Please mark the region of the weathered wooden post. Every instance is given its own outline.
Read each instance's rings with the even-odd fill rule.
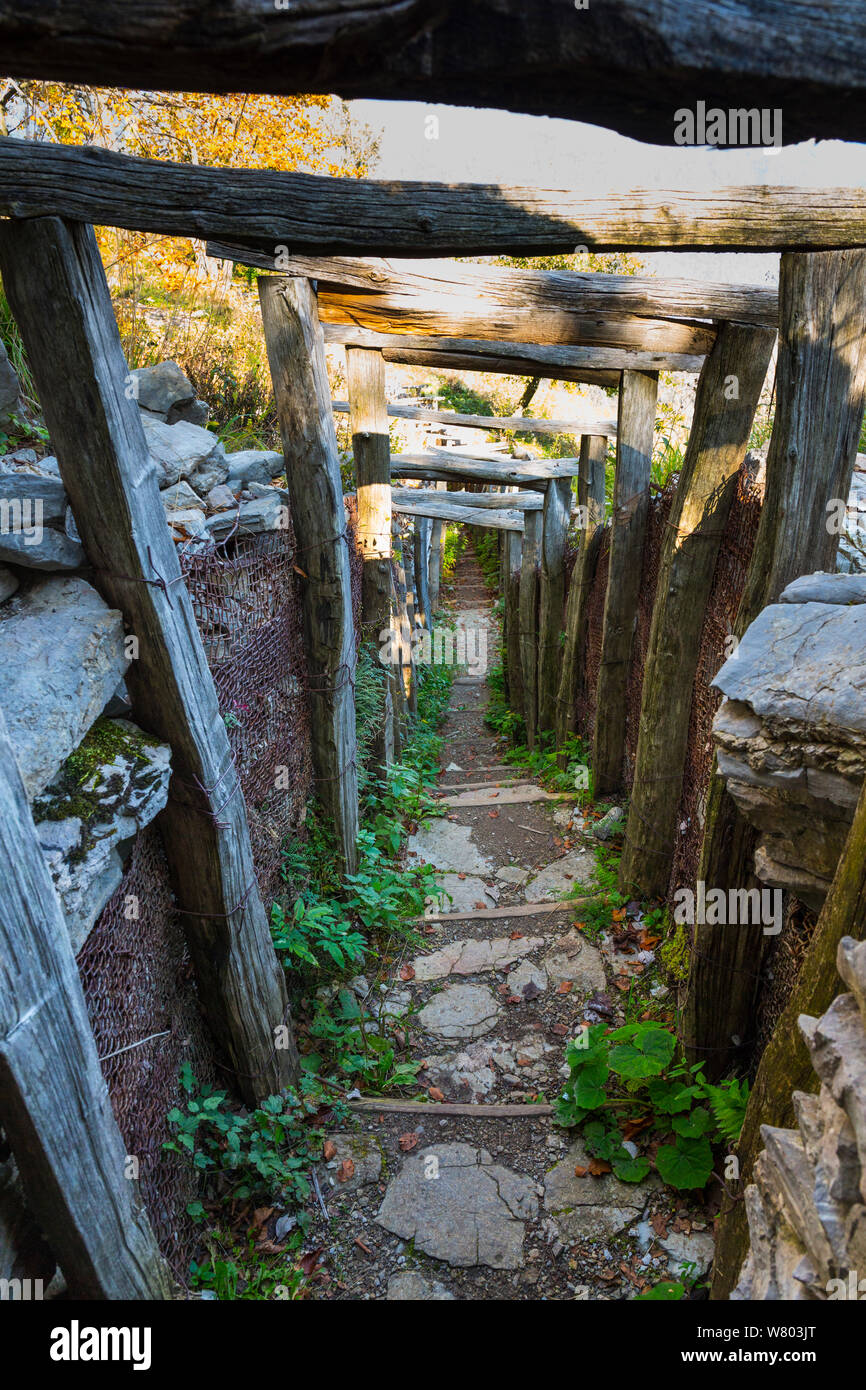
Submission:
[[[303,571],[304,626],[310,683],[312,753],[317,792],[333,824],[346,870],[353,872],[357,864],[358,810],[354,681],[356,659],[347,528],[323,340],[313,288],[308,280],[262,276],[258,283],[265,337],[285,456],[299,568]]]
[[[556,699],[560,681],[563,644],[565,589],[564,559],[566,541],[571,511],[572,487],[571,478],[551,479],[546,486],[542,522],[539,636],[538,700],[538,732],[554,731],[555,726]]]
[[[429,586],[429,572],[428,572],[432,522],[430,518],[417,517],[414,524],[413,559],[415,586],[415,613],[417,624],[431,630]]]
[[[199,994],[209,1025],[241,1093],[250,1101],[283,1089],[295,1075],[297,1059],[291,1032],[283,973],[276,958],[255,875],[246,809],[208,664],[169,530],[137,408],[127,393],[128,371],[92,226],[36,218],[25,226],[0,222],[0,269],[5,289],[22,334],[64,482],[93,572],[93,583],[109,604],[121,610],[139,651],[126,676],[135,721],[172,747],[170,798],[159,822],[195,969]]]
[[[576,729],[576,703],[582,675],[581,661],[586,635],[587,603],[595,570],[593,536],[604,520],[607,436],[583,435],[580,446],[578,486],[578,503],[584,523],[580,532],[579,548],[567,597],[565,620],[565,640],[562,650],[562,665],[557,694],[555,720],[557,749],[562,749],[568,738]]]
[[[523,544],[523,533],[514,531],[504,532],[506,562],[505,599],[505,638],[506,644],[504,666],[507,671],[509,704],[514,713],[524,719],[524,700],[520,642],[519,589]]]
[[[596,794],[604,795],[621,787],[625,744],[627,685],[639,596],[641,569],[648,514],[652,451],[658,384],[657,372],[623,371],[619,398],[616,470],[607,589],[603,624],[602,649],[598,681],[592,767]]]
[[[132,1181],[127,1178],[128,1160],[101,1071],[67,927],[38,839],[6,724],[0,712],[0,1122],[15,1156],[29,1203],[58,1260],[72,1297],[88,1299],[149,1300],[171,1298],[171,1281]]]
[[[643,685],[638,747],[630,809],[620,870],[620,888],[625,892],[661,898],[666,894],[676,840],[676,828],[688,742],[690,712],[704,620],[721,542],[776,336],[770,329],[722,323],[699,380],[689,441],[662,548]]]
[[[370,644],[376,660],[384,638],[382,634],[390,631],[392,602],[390,441],[385,390],[384,358],[379,350],[346,346],[347,380],[358,505],[358,542],[363,560],[361,619],[362,639]],[[391,665],[384,697],[384,721],[372,747],[373,760],[381,769],[386,764],[388,751],[394,752],[395,744],[392,678],[394,669]]]
[[[433,519],[430,542],[429,581],[429,596],[431,616],[439,613],[442,558],[442,544],[444,527],[445,523],[440,519]]]
[[[866,397],[866,250],[848,250],[783,254],[781,258],[776,412],[767,463],[765,495],[758,532],[735,625],[735,636],[740,637],[764,606],[775,600],[786,585],[803,573],[833,568],[839,537],[835,523],[848,498]],[[706,1060],[708,1074],[720,1074],[739,1050],[736,1041],[751,1037],[759,969],[767,939],[746,927],[697,924],[683,1024],[685,1037],[696,1059]],[[715,771],[707,795],[706,829],[698,877],[710,888],[727,889],[752,885],[755,834],[740,815]]]
[[[408,714],[417,715],[417,685],[415,677],[412,644],[414,632],[414,607],[411,593],[407,588],[404,555],[411,551],[411,521],[404,526],[394,517],[392,525],[393,549],[396,578],[395,603],[395,622],[399,636],[399,647],[401,658],[401,673],[405,707]],[[408,734],[408,722],[404,732],[404,739]]]
[[[538,604],[541,512],[528,510],[525,515],[518,603],[518,615],[523,693],[524,719],[528,746],[532,750],[535,746],[538,722]]]

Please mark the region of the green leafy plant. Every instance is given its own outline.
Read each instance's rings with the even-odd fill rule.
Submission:
[[[713,1169],[713,1140],[735,1141],[748,1093],[746,1081],[729,1081],[713,1087],[703,1079],[701,1062],[691,1067],[675,1062],[676,1038],[672,1030],[654,1021],[631,1023],[609,1032],[604,1024],[593,1024],[567,1046],[566,1058],[571,1073],[556,1106],[557,1122],[566,1127],[581,1126],[588,1151],[595,1157],[609,1162],[616,1177],[625,1182],[640,1182],[651,1170],[648,1156],[630,1153],[624,1146],[616,1116],[625,1109],[630,1119],[643,1121],[642,1135],[659,1135],[666,1141],[657,1146],[655,1165],[664,1182],[680,1191],[704,1187]]]
[[[381,1091],[414,1083],[421,1066],[418,1062],[399,1061],[394,1039],[388,1032],[388,1017],[376,1019],[361,1004],[351,989],[340,989],[333,1000],[319,1004],[310,1028],[310,1035],[324,1044],[337,1072],[346,1078],[364,1082],[365,1088]],[[301,1060],[306,1067],[321,1065],[321,1058],[314,1053]]]
[[[179,1075],[186,1102],[170,1111],[167,1118],[173,1137],[162,1145],[164,1149],[186,1157],[203,1178],[203,1197],[212,1196],[226,1204],[262,1193],[269,1196],[279,1195],[287,1204],[301,1208],[310,1191],[306,1174],[312,1163],[321,1157],[322,1131],[308,1123],[321,1106],[321,1090],[310,1077],[304,1078],[301,1093],[290,1090],[279,1096],[270,1096],[253,1110],[232,1110],[228,1103],[228,1093],[198,1082],[187,1063]],[[202,1199],[189,1203],[188,1213],[199,1220],[206,1214]],[[310,1217],[302,1210],[298,1210],[298,1225],[305,1230]]]
[[[363,961],[367,945],[366,938],[352,927],[351,920],[332,902],[309,903],[299,896],[288,916],[279,902],[274,904],[271,911],[271,931],[273,943],[278,952],[316,967],[320,965],[323,951],[340,970]]]

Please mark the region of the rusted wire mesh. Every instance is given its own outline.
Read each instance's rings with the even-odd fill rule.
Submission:
[[[195,1228],[184,1210],[194,1191],[192,1169],[160,1148],[167,1135],[166,1114],[177,1101],[179,1066],[187,1060],[200,1081],[213,1081],[216,1075],[214,1047],[199,1014],[195,985],[180,918],[176,913],[159,833],[153,825],[137,837],[123,881],[105,908],[78,958],[83,987],[114,1110],[128,1152],[139,1159],[141,1191],[162,1250],[178,1277],[184,1280],[195,1245]],[[293,532],[283,530],[252,537],[239,537],[225,545],[183,557],[182,568],[210,666],[247,807],[257,879],[266,906],[279,891],[283,841],[299,823],[312,786],[307,669],[304,650],[300,593],[302,558],[295,550]],[[360,614],[361,564],[355,540],[354,518],[349,509],[347,528],[356,633]]]

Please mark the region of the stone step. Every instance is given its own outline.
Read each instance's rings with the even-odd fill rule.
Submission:
[[[533,785],[528,788],[524,786],[504,787],[498,790],[484,792],[470,791],[461,792],[441,798],[439,804],[453,809],[464,808],[476,808],[489,806],[531,804],[539,802],[558,802],[574,800],[574,793],[552,793]]]

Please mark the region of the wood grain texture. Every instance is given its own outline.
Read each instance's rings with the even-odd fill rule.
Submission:
[[[555,722],[557,749],[563,749],[569,735],[577,729],[576,704],[583,681],[581,659],[585,645],[587,618],[587,604],[594,576],[598,545],[592,538],[604,520],[607,439],[604,435],[587,435],[581,438],[578,484],[578,505],[586,509],[586,525],[580,534],[580,545],[568,592],[564,624],[565,636],[556,701]]]
[[[673,144],[675,107],[704,99],[711,105],[784,107],[784,140],[866,138],[866,17],[858,0],[825,0],[819,7],[806,0],[667,0],[663,6],[640,0],[613,0],[579,10],[572,4],[535,0],[474,0],[471,6],[443,0],[433,6],[423,0],[309,0],[280,11],[268,0],[152,0],[140,7],[118,0],[64,0],[63,6],[35,6],[28,0],[5,0],[0,8],[0,41],[6,68],[18,76],[139,88],[221,92],[336,93],[345,98],[381,98],[509,109],[604,125],[639,140]]]
[[[550,434],[571,434],[577,436],[590,432],[596,434],[614,437],[616,432],[616,419],[567,420],[519,416],[501,417],[465,415],[450,411],[434,410],[391,403],[387,408],[388,417],[447,425],[455,428]],[[332,401],[332,409],[337,413],[346,413],[349,409],[349,402]]]
[[[128,371],[92,227],[46,219],[28,225],[0,224],[0,269],[5,290],[23,337],[63,479],[93,572],[92,582],[109,604],[121,611],[140,648],[126,675],[135,722],[172,747],[172,775],[169,800],[158,820],[195,969],[199,996],[218,1048],[241,1093],[251,1100],[279,1090],[293,1078],[297,1059],[293,1043],[284,1049],[275,1048],[274,1029],[288,1022],[287,996],[256,880],[245,805],[214,686],[158,490],[155,464],[148,454],[138,409],[126,393]]]
[[[508,688],[509,707],[520,717],[524,717],[524,698],[520,648],[519,593],[523,538],[521,533],[507,532],[505,538],[504,643]]]
[[[609,193],[573,189],[547,190],[499,185],[390,182],[261,170],[232,170],[136,158],[100,149],[9,139],[0,140],[0,215],[18,218],[53,216],[169,235],[265,245],[282,271],[280,249],[354,255],[556,254],[583,245],[598,251],[646,248],[756,250],[825,249],[866,244],[866,193],[863,189],[744,186],[711,191],[623,189]]]
[[[315,279],[321,289],[337,292],[347,288],[373,293],[415,297],[421,301],[456,297],[516,309],[532,308],[606,317],[631,315],[652,318],[733,320],[775,327],[778,322],[778,292],[765,286],[671,278],[658,278],[563,270],[517,269],[495,265],[464,263],[441,259],[370,258],[291,255],[282,259],[282,273]],[[275,271],[274,248],[240,248],[209,242],[208,254]]]
[[[98,1057],[66,922],[40,845],[6,725],[0,712],[0,1068],[0,1122],[13,1151],[29,1203],[61,1267],[72,1299],[170,1299],[171,1282],[133,1182],[125,1176],[126,1149],[115,1121]]]
[[[736,490],[736,476],[743,461],[776,336],[772,330],[724,324],[700,377],[687,449],[663,541],[644,673],[636,763],[620,873],[620,890],[647,898],[665,898],[668,889],[687,752],[692,698],[706,610],[714,578],[721,539]]]
[[[591,346],[705,357],[716,337],[712,326],[629,315],[608,319],[577,314],[567,310],[497,306],[481,300],[444,295],[423,299],[418,296],[345,291],[338,293],[319,290],[318,299],[320,319],[326,326],[326,340],[339,341],[339,330],[363,329],[385,335],[401,335],[409,339],[405,346],[413,346],[417,337],[429,336],[444,339],[494,340],[545,345]]]
[[[530,751],[535,746],[538,722],[538,601],[540,571],[541,513],[529,511],[525,515],[520,576],[518,594],[518,622],[523,693],[523,710],[527,741]]]
[[[551,479],[545,491],[542,524],[540,591],[538,678],[538,724],[540,732],[554,731],[556,702],[561,673],[564,627],[565,583],[565,547],[571,511],[572,495],[572,479]]]
[[[777,599],[783,587],[804,573],[834,569],[838,535],[829,524],[828,504],[848,498],[866,397],[866,252],[853,251],[785,255],[780,266],[780,321],[774,426],[767,457],[765,494],[756,539],[734,628],[740,638],[764,607]],[[765,937],[708,924],[697,926],[683,1021],[684,1034],[697,1059],[707,1057],[707,1075],[721,1074],[731,1059],[747,1055],[731,1040],[752,1038],[757,977],[766,945]],[[711,888],[757,885],[752,872],[756,831],[743,819],[714,769],[707,797],[706,825],[699,874]]]
[[[536,345],[534,341],[523,342],[455,337],[439,337],[421,334],[375,332],[364,328],[324,323],[323,330],[325,343],[352,344],[381,350],[426,352],[495,358],[502,361],[519,362],[527,368],[522,374],[538,375],[539,366],[549,373],[553,370],[597,370],[604,371],[641,370],[699,372],[704,359],[700,353],[644,350],[638,347],[629,347]]]
[[[521,511],[542,509],[544,505],[544,498],[543,494],[526,489],[522,492],[512,492],[507,494],[496,492],[444,491],[422,488],[402,488],[392,487],[392,497],[395,502],[445,502],[449,505],[468,507],[484,510],[508,509]]]
[[[258,283],[267,350],[280,426],[297,550],[297,562],[304,575],[302,585],[305,643],[310,681],[311,739],[316,792],[331,819],[344,865],[353,873],[357,863],[358,810],[354,681],[356,658],[349,561],[349,540],[324,350],[313,290],[308,281],[262,277]]]
[[[598,385],[613,388],[619,387],[621,372],[613,370],[566,366],[559,363],[547,365],[536,358],[523,358],[484,352],[453,352],[439,351],[429,348],[421,350],[395,347],[382,349],[385,361],[402,365],[427,367],[445,374],[465,371],[502,374],[512,376],[537,376],[541,378]]]
[[[640,588],[642,559],[648,512],[652,449],[658,385],[657,376],[649,373],[624,372],[619,402],[616,470],[609,561],[596,706],[592,765],[596,795],[618,790],[622,783],[625,740],[627,685]]]
[[[524,517],[537,515],[533,512],[523,512],[504,508],[497,510],[458,505],[445,501],[425,501],[393,500],[393,510],[400,515],[425,519],[434,518],[458,524],[464,524],[498,530],[513,531],[524,531]],[[416,585],[420,577],[419,573],[416,577]]]

